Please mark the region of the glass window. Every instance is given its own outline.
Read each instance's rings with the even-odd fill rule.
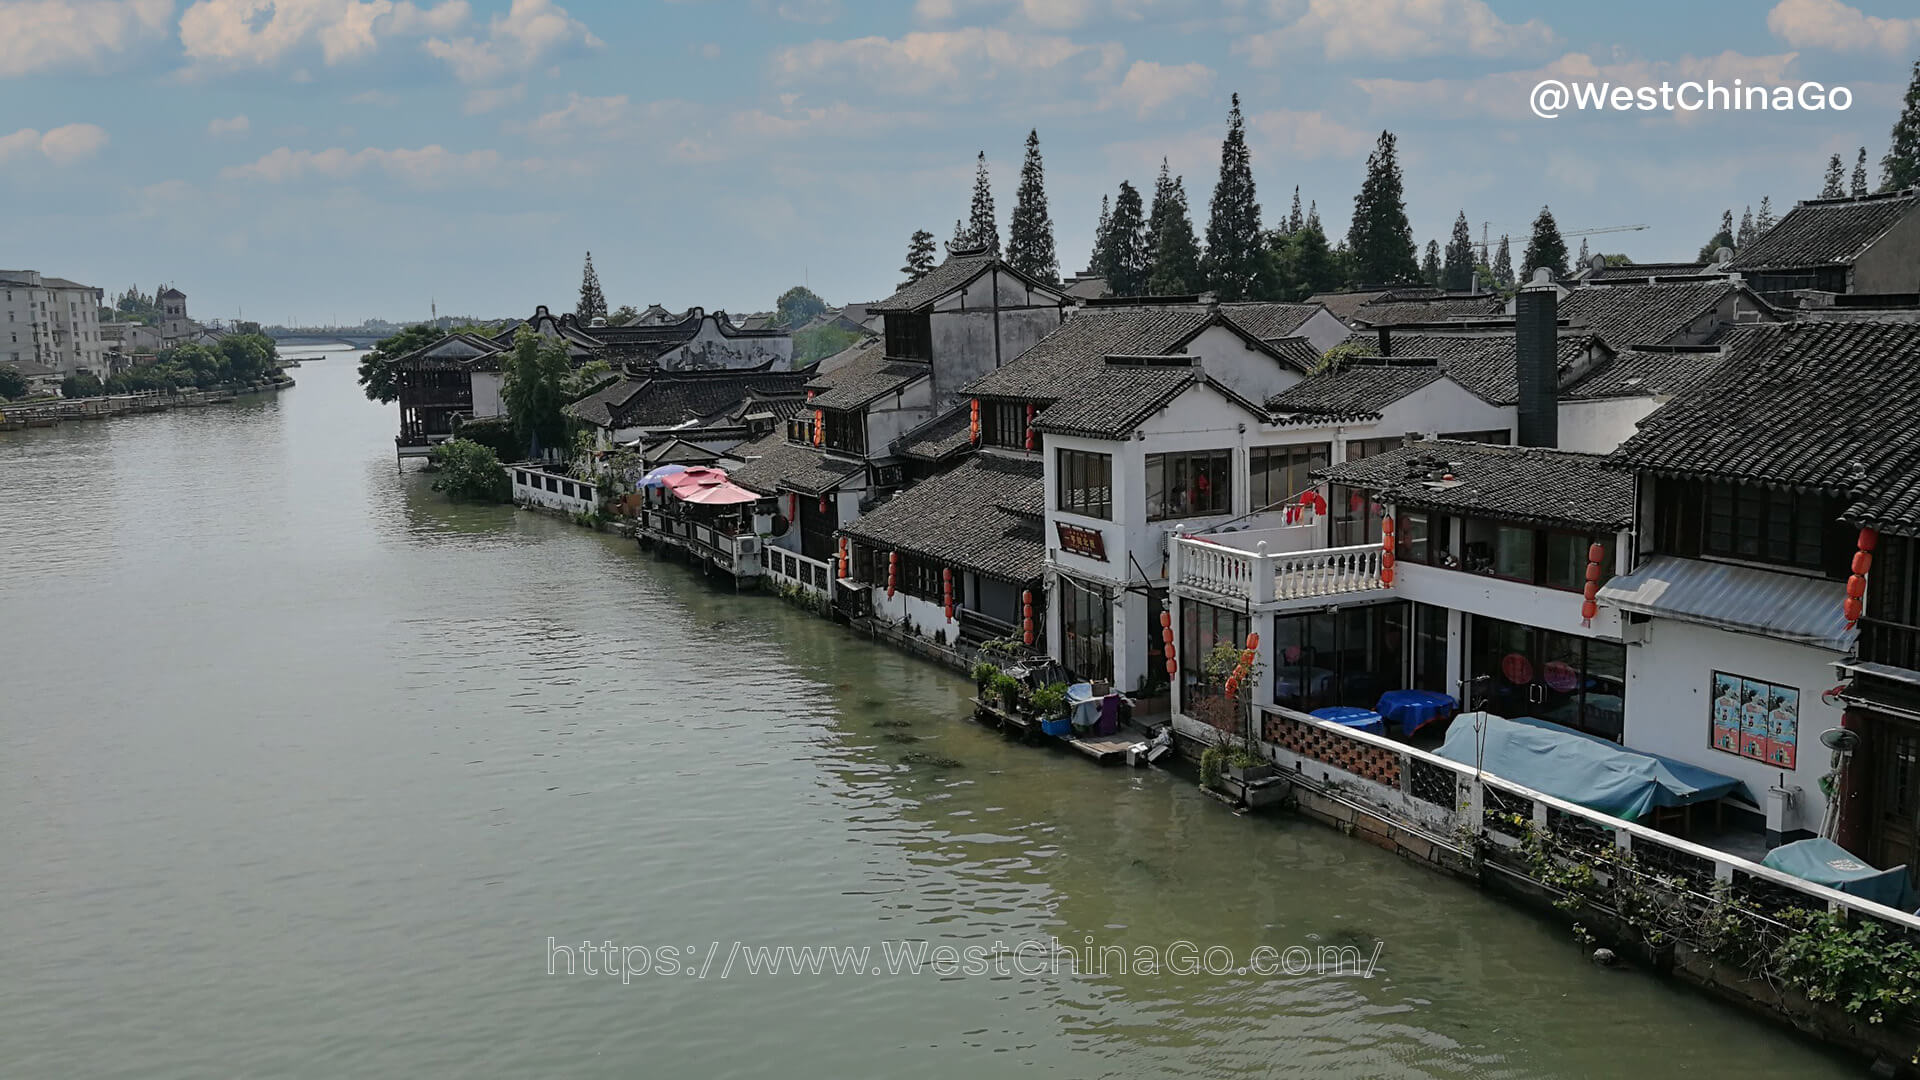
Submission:
[[[1400,560],[1424,565],[1453,566],[1455,562],[1451,550],[1451,520],[1450,516],[1423,511],[1401,510],[1398,515],[1396,533],[1396,557]]]
[[[1179,517],[1218,515],[1231,511],[1231,451],[1219,450],[1169,454],[1153,454],[1146,457],[1146,496],[1148,521],[1156,521]]]
[[[1297,446],[1256,447],[1249,450],[1249,505],[1252,510],[1272,509],[1292,500],[1315,485],[1310,478],[1311,471],[1328,465],[1330,448],[1327,443]]]
[[[1183,600],[1181,607],[1181,639],[1179,645],[1179,660],[1184,691],[1188,702],[1194,701],[1196,695],[1215,692],[1220,688],[1215,686],[1206,671],[1207,658],[1219,644],[1231,644],[1242,648],[1250,632],[1250,618],[1245,614],[1198,601]]]
[[[1384,691],[1405,686],[1405,653],[1408,642],[1407,605],[1397,603],[1277,616],[1270,662],[1274,675],[1274,702],[1305,711],[1336,704],[1371,708]],[[1441,635],[1441,654],[1444,662],[1444,624]]]
[[[1062,511],[1107,520],[1112,514],[1111,482],[1112,472],[1111,455],[1099,453],[1063,449],[1058,452],[1057,458],[1059,507]]]
[[[1494,575],[1530,583],[1535,581],[1535,547],[1537,534],[1534,530],[1515,526],[1501,525],[1496,528],[1494,563]]]
[[[1614,537],[1596,537],[1567,533],[1551,532],[1546,536],[1546,559],[1541,583],[1548,587],[1577,592],[1584,591],[1588,558],[1592,544],[1598,541],[1603,549],[1600,581],[1604,583],[1613,576]]]
[[[1111,592],[1104,587],[1085,585],[1069,577],[1060,576],[1058,595],[1061,610],[1062,646],[1061,661],[1071,675],[1084,680],[1101,679],[1111,681],[1113,673],[1113,617]]]
[[[1453,693],[1452,680],[1447,669],[1449,614],[1446,608],[1416,603],[1414,617],[1413,686],[1418,689],[1446,693]]]
[[[1622,645],[1476,616],[1471,617],[1470,673],[1474,681],[1473,702],[1501,716],[1540,718],[1618,742],[1623,729],[1625,678],[1625,649]]]
[[[1702,543],[1704,553],[1809,569],[1827,569],[1828,535],[1839,513],[1830,498],[1820,494],[1769,489],[1747,484],[1714,483],[1706,485],[1706,509]]]

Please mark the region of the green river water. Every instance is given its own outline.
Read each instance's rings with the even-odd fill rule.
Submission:
[[[511,509],[451,506],[391,453],[396,414],[359,396],[348,354],[300,367],[295,390],[234,405],[0,436],[0,1078],[101,1077],[978,1077],[1025,1071],[1060,1077],[1829,1077],[1863,1071],[1761,1021],[1650,977],[1592,967],[1563,930],[1327,829],[1284,816],[1238,818],[1173,774],[1109,768],[1010,742],[967,722],[967,684],[758,595],[737,596],[621,540]],[[1055,939],[1067,945],[1258,947],[1380,946],[1373,976],[1104,972],[1006,970],[966,973],[729,974],[694,967],[713,946],[872,946],[901,941],[1002,949]],[[549,974],[549,939],[676,951],[681,967],[630,976]],[[915,751],[959,764],[905,764]]]

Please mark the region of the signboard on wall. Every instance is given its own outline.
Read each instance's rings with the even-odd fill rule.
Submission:
[[[1713,748],[1784,769],[1796,768],[1800,690],[1724,672],[1712,672],[1710,704],[1710,744]]]
[[[1107,561],[1103,535],[1100,531],[1056,521],[1061,550],[1101,561]]]

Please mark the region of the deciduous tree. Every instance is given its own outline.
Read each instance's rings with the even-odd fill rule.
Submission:
[[[504,364],[502,396],[520,444],[526,447],[529,459],[539,457],[545,448],[563,448],[566,424],[562,408],[566,403],[571,367],[567,348],[560,339],[543,336],[522,325]]]

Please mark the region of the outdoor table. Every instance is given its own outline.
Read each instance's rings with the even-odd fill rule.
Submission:
[[[1365,708],[1345,706],[1335,706],[1311,710],[1311,716],[1378,735],[1386,735],[1385,719],[1377,712]]]
[[[1068,715],[1075,731],[1086,731],[1095,727],[1100,719],[1101,698],[1093,696],[1091,682],[1073,683],[1067,690]]]
[[[1383,693],[1374,709],[1404,736],[1412,734],[1432,721],[1446,719],[1458,705],[1455,699],[1448,694],[1419,690],[1396,690]]]

